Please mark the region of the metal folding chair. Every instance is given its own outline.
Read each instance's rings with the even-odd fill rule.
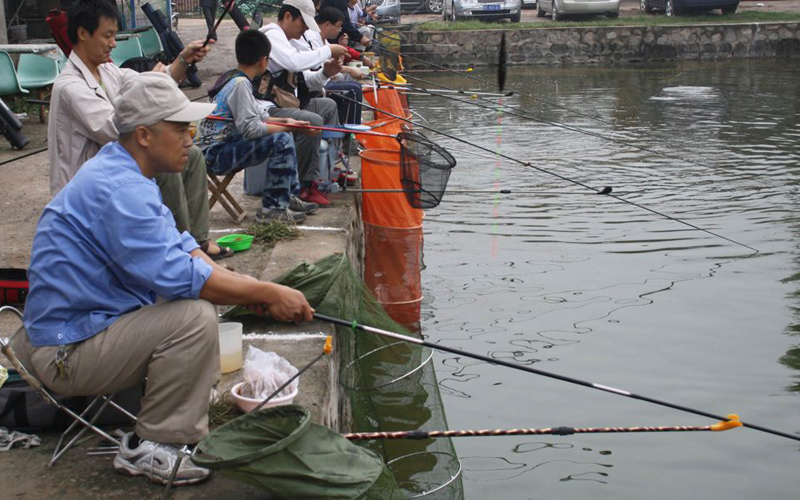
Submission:
[[[242,222],[246,215],[245,211],[233,196],[227,189],[228,186],[239,171],[239,170],[226,174],[222,180],[215,174],[207,172],[208,181],[208,188],[211,193],[209,200],[209,209],[213,208],[217,200],[237,224]]]
[[[104,431],[94,424],[109,405],[129,418],[135,423],[136,417],[113,401],[114,394],[96,396],[83,412],[79,414],[64,405],[20,362],[11,346],[13,338],[22,332],[24,328],[20,328],[6,340],[0,334],[0,350],[23,379],[48,403],[53,405],[73,419],[72,423],[60,436],[48,466],[54,465],[67,451],[73,447],[88,429],[119,447],[120,441]],[[0,315],[5,312],[15,313],[22,321],[22,313],[12,306],[2,306],[0,310]],[[82,426],[66,444],[63,443],[78,426]]]

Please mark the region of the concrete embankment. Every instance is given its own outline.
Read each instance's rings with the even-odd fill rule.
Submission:
[[[3,454],[0,481],[3,486],[2,498],[44,499],[48,498],[83,499],[122,497],[127,498],[161,498],[162,488],[142,478],[131,478],[115,473],[110,465],[114,455],[87,456],[87,448],[97,445],[97,439],[91,439],[72,450],[54,467],[48,468],[47,463],[58,438],[56,431],[41,432],[42,446],[28,450],[14,449]],[[309,218],[301,228],[301,237],[271,246],[262,244],[219,263],[261,279],[271,279],[291,269],[303,261],[312,262],[334,253],[345,253],[356,267],[361,260],[362,236],[357,195],[342,193],[332,196],[333,208],[321,210]],[[0,198],[3,216],[0,222],[4,243],[0,250],[0,267],[28,268],[30,251],[38,217],[50,199],[48,155],[45,151],[3,165],[0,169]],[[299,368],[308,364],[322,351],[325,336],[335,334],[332,325],[316,322],[299,325],[279,323],[265,319],[244,321],[245,351],[249,345],[277,353]],[[310,409],[314,421],[338,430],[348,428],[348,402],[338,381],[339,351],[334,345],[334,354],[319,361],[301,377],[300,390],[295,402]],[[217,474],[203,486],[175,489],[172,499],[262,498],[264,492]],[[220,41],[199,71],[207,85],[233,64],[233,43],[237,28],[231,23],[224,23],[219,31]],[[211,211],[211,238],[215,239],[241,229],[218,204]],[[245,196],[242,190],[241,173],[228,189],[247,211],[248,216],[243,225],[251,223],[261,198]],[[36,147],[46,146],[46,126],[30,120],[26,122],[26,133],[36,140]],[[184,40],[201,39],[205,24],[186,22],[180,34]],[[7,336],[20,325],[10,314],[0,318],[0,335]],[[216,390],[222,393],[243,377],[241,371],[223,377]],[[3,144],[0,159],[7,160],[20,155]],[[187,91],[190,98],[203,97],[205,88]],[[358,158],[350,165],[358,169]],[[0,356],[3,366],[10,365]]]
[[[430,64],[459,68],[497,65],[501,32],[506,32],[508,65],[615,64],[685,60],[718,60],[773,57],[800,57],[800,22],[772,23],[705,25],[621,26],[561,27],[526,29],[464,31],[434,31],[412,30],[402,32],[404,64],[409,69],[430,69]]]

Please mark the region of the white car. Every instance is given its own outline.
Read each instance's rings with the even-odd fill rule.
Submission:
[[[521,14],[522,0],[444,0],[442,11],[444,21],[452,21],[473,19],[484,20],[493,20],[506,18],[513,22],[519,22],[521,18]]]
[[[574,15],[605,15],[611,18],[615,18],[619,17],[619,0],[539,0],[537,3],[537,16],[544,17],[549,13],[554,21],[562,20],[563,16]]]
[[[522,8],[532,8],[536,6],[537,2],[537,0],[522,0]]]

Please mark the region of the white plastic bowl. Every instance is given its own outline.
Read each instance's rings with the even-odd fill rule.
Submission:
[[[240,394],[241,387],[244,385],[244,381],[232,386],[231,393],[236,402],[239,409],[246,413],[250,412],[258,406],[263,401],[260,399],[254,399],[245,397]],[[264,405],[261,409],[272,407],[291,404],[298,393],[299,383],[298,383],[293,392],[286,396],[281,397],[277,396]]]

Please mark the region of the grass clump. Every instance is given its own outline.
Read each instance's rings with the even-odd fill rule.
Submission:
[[[648,15],[644,14],[614,19],[604,17],[578,18],[571,20],[555,22],[538,22],[534,23],[486,22],[475,20],[451,22],[427,22],[417,28],[426,31],[460,31],[498,29],[506,30],[511,29],[528,29],[558,27],[624,26],[650,26],[700,24],[730,24],[764,22],[800,22],[800,13],[746,11],[730,15],[722,15],[717,12],[683,16]]]
[[[265,243],[272,243],[300,237],[301,233],[297,227],[293,225],[288,225],[278,221],[270,221],[269,223],[263,224],[253,224],[247,227],[244,232],[254,237],[254,242]]]
[[[235,405],[228,402],[229,391],[227,391],[210,404],[208,413],[209,421],[209,427],[214,428],[218,427],[236,418],[242,414]]]

